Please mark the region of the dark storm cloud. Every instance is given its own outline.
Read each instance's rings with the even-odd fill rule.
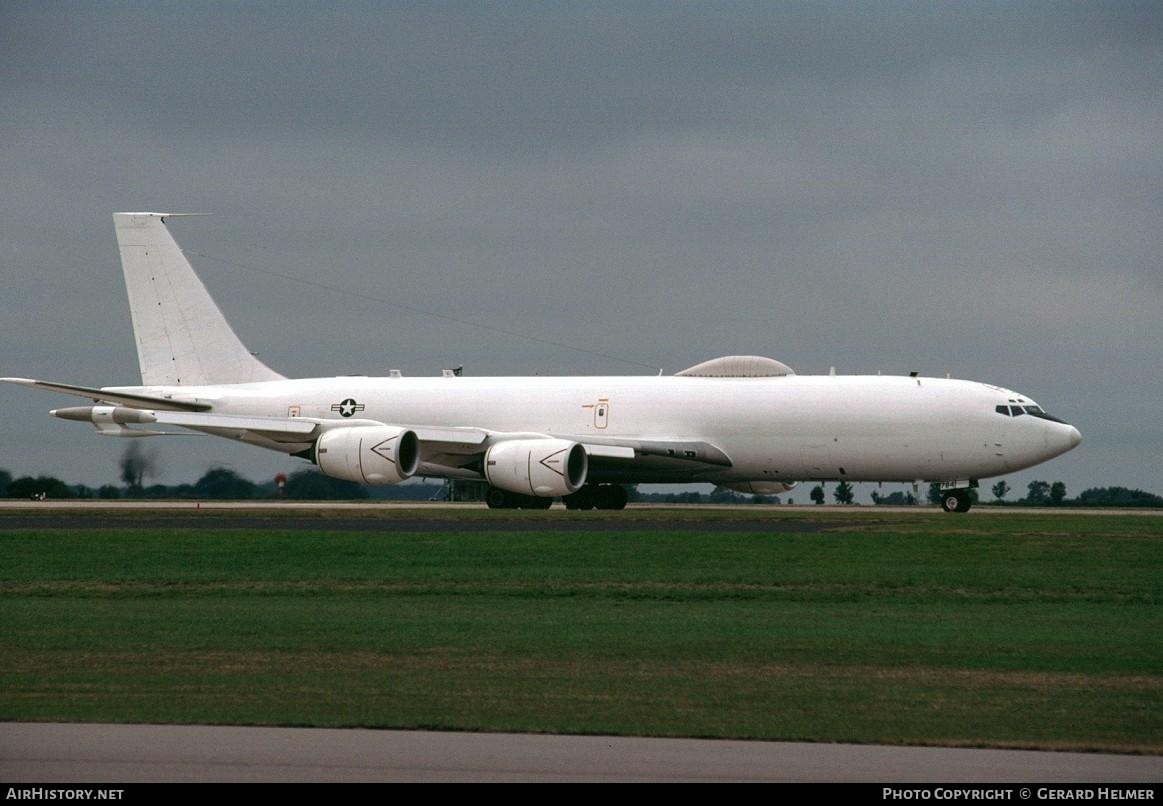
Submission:
[[[866,93],[923,89],[933,74],[954,70],[974,86],[941,104],[979,122],[1027,120],[1051,113],[1080,92],[1107,93],[1125,88],[1128,77],[1157,63],[1161,14],[1150,4],[1089,7],[1035,4],[727,4],[588,4],[577,7],[541,4],[264,4],[262,3],[39,4],[8,11],[5,64],[10,83],[182,136],[229,139],[244,133],[285,136],[338,129],[393,142],[530,150],[589,146],[652,133],[768,131],[773,126],[814,136],[843,121],[827,114]]]

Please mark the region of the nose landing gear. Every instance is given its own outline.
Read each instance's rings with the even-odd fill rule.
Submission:
[[[968,512],[971,507],[972,501],[969,489],[956,489],[950,490],[942,491],[941,505],[944,511],[961,513]]]
[[[969,511],[974,501],[972,490],[978,487],[980,483],[975,479],[950,481],[933,484],[939,489],[939,496],[938,500],[944,511],[962,513]]]

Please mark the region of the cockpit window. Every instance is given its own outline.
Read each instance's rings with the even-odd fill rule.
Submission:
[[[1011,417],[1016,417],[1027,414],[1037,418],[1060,423],[1065,423],[1065,421],[1046,413],[1041,407],[1034,405],[997,405],[994,412]]]
[[[1025,408],[1027,413],[1038,418],[1065,424],[1065,421],[1048,414],[1038,406],[1026,406]]]

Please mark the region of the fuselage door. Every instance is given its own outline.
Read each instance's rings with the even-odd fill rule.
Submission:
[[[594,408],[594,428],[600,430],[608,428],[609,419],[609,402],[607,398],[603,398],[598,401]]]

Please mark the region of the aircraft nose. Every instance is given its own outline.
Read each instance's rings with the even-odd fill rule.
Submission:
[[[1046,436],[1046,446],[1057,455],[1070,451],[1081,443],[1082,439],[1081,434],[1077,428],[1068,424],[1053,424],[1053,428],[1048,429]]]
[[[1060,422],[1047,422],[1043,431],[1044,447],[1046,458],[1051,458],[1066,453],[1080,444],[1082,440],[1081,434],[1077,428],[1068,424]]]

